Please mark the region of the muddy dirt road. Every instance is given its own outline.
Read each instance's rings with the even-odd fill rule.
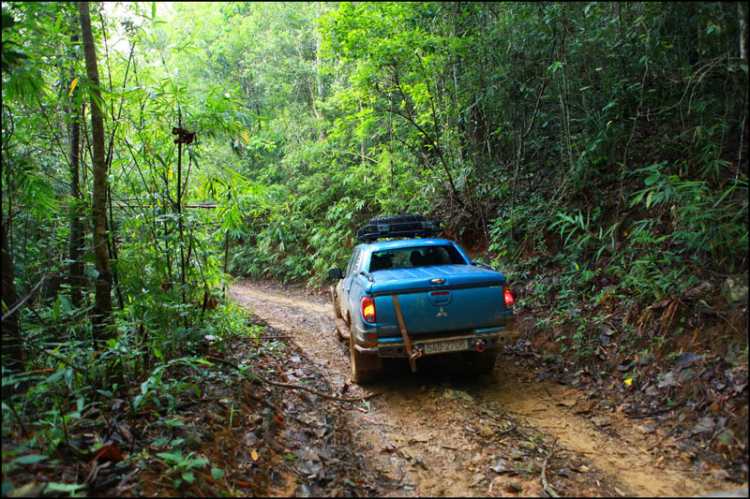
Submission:
[[[543,492],[541,476],[543,467],[548,485],[561,495],[691,496],[728,488],[725,484],[702,472],[693,470],[688,462],[659,460],[658,448],[649,450],[660,438],[643,431],[642,422],[629,419],[617,412],[601,411],[584,398],[580,391],[551,382],[537,382],[535,373],[520,366],[517,356],[501,354],[492,377],[466,378],[438,358],[420,359],[419,372],[412,374],[406,361],[386,365],[380,381],[364,387],[351,383],[348,346],[336,340],[331,304],[325,296],[315,296],[274,285],[243,282],[232,286],[231,296],[277,329],[289,334],[320,368],[334,388],[350,395],[379,392],[361,411],[350,411],[351,424],[358,438],[359,452],[373,461],[375,468],[404,485],[390,492],[391,496],[472,496],[505,495],[537,496]]]

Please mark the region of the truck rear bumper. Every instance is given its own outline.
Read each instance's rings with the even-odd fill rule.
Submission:
[[[479,348],[484,349],[497,348],[511,343],[519,337],[520,333],[509,328],[502,327],[479,329],[463,334],[443,335],[436,337],[429,335],[410,335],[412,351],[419,351],[420,355],[434,355],[464,351],[475,351]],[[356,351],[365,354],[376,354],[381,357],[390,358],[407,358],[408,356],[404,342],[401,338],[380,338],[376,347],[364,347],[355,344]]]

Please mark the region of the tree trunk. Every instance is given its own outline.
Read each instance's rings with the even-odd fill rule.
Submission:
[[[738,2],[739,29],[740,31],[740,45],[739,49],[741,62],[747,65],[748,61],[747,47],[748,41],[748,10],[746,2]]]
[[[71,301],[75,307],[80,308],[82,303],[82,296],[81,287],[83,283],[84,265],[81,259],[81,249],[83,245],[83,226],[80,215],[81,197],[79,184],[80,121],[79,106],[76,105],[77,97],[72,94],[73,107],[67,111],[70,119],[69,130],[70,143],[69,148],[69,164],[71,180],[71,194],[72,200],[70,212],[70,229],[69,258],[72,262],[69,269],[69,283],[71,287]],[[78,42],[78,35],[72,35],[70,41],[74,44]]]
[[[106,173],[103,114],[102,115],[103,103],[99,89],[99,76],[88,2],[79,2],[78,5],[88,80],[90,85],[90,106],[93,141],[93,188],[92,205],[94,229],[93,236],[95,263],[98,274],[95,287],[95,302],[93,313],[94,334],[97,341],[106,340],[108,335],[107,326],[111,318],[112,304],[111,290],[112,286],[112,274],[107,251],[106,216]]]

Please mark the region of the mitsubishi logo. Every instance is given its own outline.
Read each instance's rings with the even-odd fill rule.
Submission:
[[[448,314],[445,312],[443,307],[441,306],[438,314],[437,315],[438,318],[441,318],[448,317]]]

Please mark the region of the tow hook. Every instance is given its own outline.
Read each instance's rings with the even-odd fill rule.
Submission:
[[[417,359],[421,358],[423,354],[422,348],[420,347],[414,347],[412,350],[412,358]]]
[[[484,352],[485,350],[486,341],[484,340],[477,340],[476,344],[476,348],[477,352]]]

